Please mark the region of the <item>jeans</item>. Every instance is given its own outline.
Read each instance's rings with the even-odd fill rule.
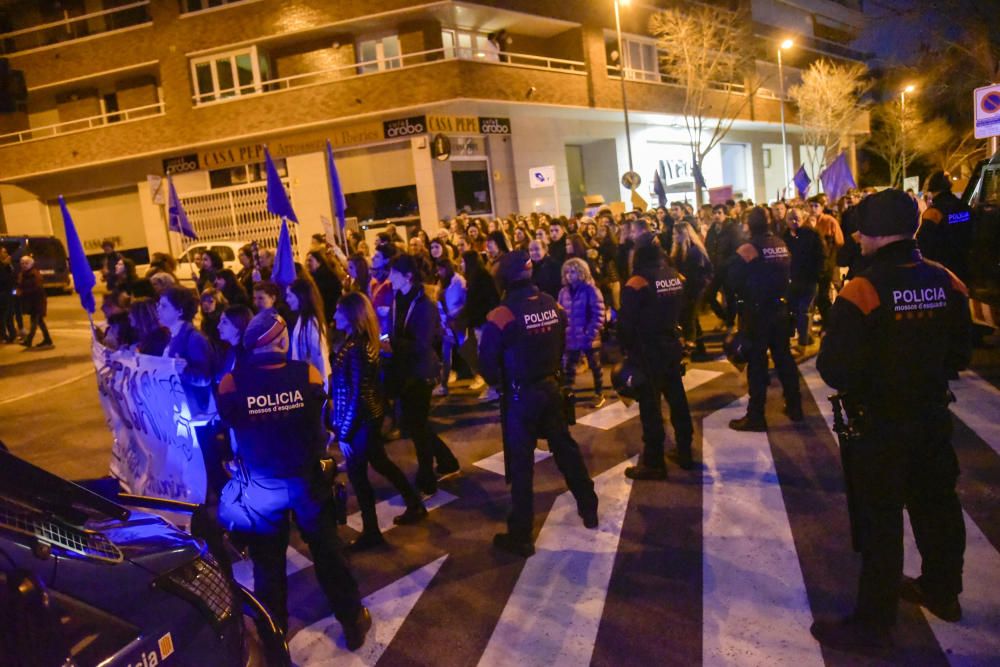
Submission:
[[[808,345],[810,340],[810,320],[809,313],[817,294],[817,283],[811,283],[804,284],[798,283],[792,283],[789,289],[788,301],[792,316],[795,322],[799,345],[804,346]]]
[[[43,337],[41,344],[47,344],[52,342],[44,320],[44,316],[37,315],[33,313],[30,316],[30,327],[24,343],[29,346],[31,345],[36,330],[40,329],[42,333]]]
[[[564,382],[567,387],[572,388],[575,382],[576,371],[581,355],[585,356],[593,377],[595,395],[601,395],[603,391],[603,382],[602,371],[600,361],[600,352],[599,348],[590,348],[585,350],[567,350],[564,359]]]
[[[360,427],[350,443],[352,452],[347,459],[347,474],[357,498],[363,522],[363,532],[368,533],[380,533],[376,512],[375,493],[368,477],[367,469],[369,465],[392,484],[404,499],[408,508],[420,506],[421,500],[400,469],[387,455],[381,436],[381,419],[368,421]]]
[[[458,461],[448,447],[432,429],[429,422],[429,416],[433,386],[422,378],[408,378],[401,389],[398,401],[401,408],[401,428],[414,442],[418,463],[416,482],[417,488],[427,493],[436,491],[436,477],[433,463],[436,459],[439,467],[450,468],[458,466]]]

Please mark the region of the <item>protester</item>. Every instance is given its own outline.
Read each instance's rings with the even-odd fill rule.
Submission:
[[[543,292],[557,299],[562,286],[561,267],[547,254],[547,242],[542,239],[533,239],[528,246],[528,253],[532,263],[532,282]]]
[[[578,257],[570,257],[563,266],[562,273],[564,286],[559,293],[558,303],[566,313],[565,352],[563,367],[563,379],[565,387],[572,388],[575,382],[576,371],[581,355],[585,356],[593,377],[595,398],[594,408],[604,407],[606,400],[603,393],[603,381],[600,361],[601,329],[604,323],[604,300],[592,277],[587,263]]]
[[[730,265],[736,256],[736,251],[743,243],[742,231],[738,222],[729,216],[725,205],[714,205],[713,210],[713,220],[705,238],[705,247],[713,267],[713,278],[706,289],[705,298],[713,312],[720,321],[723,328],[730,329],[734,326],[736,317],[736,298],[730,287],[730,283],[727,278]],[[723,293],[724,305],[719,303],[717,297],[720,291]]]
[[[296,361],[306,361],[316,368],[326,383],[330,375],[329,348],[327,341],[327,322],[322,301],[315,285],[311,281],[298,277],[286,288],[286,302],[290,310],[297,315],[290,339],[289,358]]]
[[[214,282],[214,287],[219,290],[229,305],[250,305],[250,297],[243,287],[236,275],[231,269],[223,269],[217,273]]]
[[[17,277],[13,261],[6,247],[0,246],[0,336],[6,344],[15,342],[18,333],[15,324],[14,312]]]
[[[116,267],[122,255],[115,251],[115,242],[109,239],[107,239],[102,242],[103,257],[101,259],[101,275],[109,292],[115,289],[117,280]]]
[[[440,361],[434,349],[434,344],[438,329],[438,312],[424,291],[417,262],[409,255],[401,255],[392,260],[389,276],[394,295],[391,313],[388,347],[391,354],[387,376],[399,401],[401,412],[401,428],[413,441],[418,461],[416,487],[427,495],[433,495],[437,490],[438,475],[443,477],[459,472],[459,464],[452,452],[430,426],[429,417],[432,391],[440,376]],[[437,460],[437,476],[433,465]]]
[[[218,252],[213,250],[207,250],[202,254],[200,268],[200,272],[196,282],[197,289],[200,294],[206,287],[210,287],[214,285],[216,274],[224,268],[224,263]]]
[[[390,244],[377,249],[372,258],[371,271],[373,279],[373,286],[371,290],[371,300],[379,321],[381,333],[388,336],[390,329],[390,317],[393,300],[393,291],[391,282],[389,281],[390,263],[399,254],[394,245]]]
[[[699,320],[699,312],[707,286],[711,283],[713,267],[702,241],[690,223],[682,220],[674,223],[671,261],[684,278],[684,285],[680,316],[680,321],[687,351],[695,350],[699,354],[705,354],[705,347],[701,337],[702,332]]]
[[[40,330],[43,337],[38,347],[52,348],[54,345],[44,320],[47,314],[47,299],[42,276],[35,263],[34,256],[25,253],[20,260],[20,272],[17,278],[17,287],[16,292],[22,308],[22,312],[30,317],[29,331],[20,345],[30,349],[36,331]]]
[[[100,310],[105,318],[105,328],[94,327],[93,331],[96,339],[109,350],[126,349],[135,344],[137,340],[135,331],[130,321],[129,310],[132,299],[128,294],[117,292],[103,294]],[[154,310],[153,320],[156,321]]]
[[[348,258],[347,267],[348,280],[344,286],[344,293],[353,292],[358,292],[364,295],[370,299],[372,298],[372,289],[375,282],[372,277],[368,261],[362,254],[353,254]]]
[[[198,298],[192,290],[181,287],[173,287],[164,292],[157,301],[157,316],[161,324],[169,330],[170,339],[161,356],[177,358],[183,361],[181,372],[181,379],[195,404],[192,408],[203,413],[208,408],[211,384],[214,377],[214,356],[211,345],[204,335],[194,327],[193,321],[198,309]]]
[[[816,307],[822,325],[825,329],[829,310],[832,305],[835,291],[840,289],[840,272],[837,265],[837,255],[845,241],[840,224],[836,218],[830,215],[817,213],[815,205],[812,209],[816,220],[814,227],[823,243],[824,259],[817,291]]]
[[[140,298],[132,301],[129,307],[127,316],[132,332],[131,346],[135,352],[154,356],[162,356],[170,340],[170,331],[160,323],[157,313],[157,301],[150,298]]]
[[[200,294],[200,312],[201,318],[200,330],[216,350],[220,349],[221,341],[218,336],[218,325],[222,312],[228,304],[220,292],[213,287],[208,287]]]
[[[810,310],[815,299],[824,263],[824,251],[822,241],[818,233],[804,224],[806,215],[804,209],[792,208],[786,214],[787,227],[783,239],[790,253],[790,282],[788,292],[788,305],[798,336],[798,345],[800,350],[814,343],[810,334]]]
[[[343,291],[343,286],[330,264],[324,252],[316,251],[311,251],[307,256],[305,264],[318,290],[322,303],[322,309],[325,316],[330,318]]]
[[[348,476],[357,497],[363,525],[361,535],[349,545],[354,550],[364,550],[384,543],[375,509],[375,495],[367,474],[369,465],[392,484],[404,499],[406,510],[392,519],[396,525],[406,525],[418,522],[427,515],[427,509],[403,473],[387,455],[381,435],[383,404],[379,382],[380,331],[372,305],[363,294],[352,292],[342,297],[335,310],[334,325],[344,336],[331,355],[332,376],[331,387],[331,428],[346,459]]]
[[[433,390],[433,396],[438,397],[448,396],[448,387],[454,353],[459,350],[465,341],[468,334],[467,328],[461,320],[467,297],[466,281],[461,274],[457,272],[454,264],[446,258],[442,258],[437,261],[437,272],[440,288],[437,302],[442,330],[442,367],[440,384]]]
[[[253,287],[253,308],[258,313],[268,310],[277,310],[280,301],[281,291],[278,285],[270,281],[257,281]]]
[[[220,318],[218,329],[219,337],[224,345],[220,358],[216,375],[216,381],[219,382],[226,375],[245,362],[247,353],[243,343],[243,336],[253,316],[253,312],[246,305],[238,304],[227,307]]]
[[[474,251],[469,251],[463,254],[461,269],[466,281],[467,289],[466,305],[464,311],[464,320],[473,332],[478,343],[481,339],[482,329],[485,324],[487,314],[499,304],[500,298],[496,283],[485,267],[479,254]],[[482,401],[496,401],[500,395],[494,387],[488,386],[479,397]],[[481,378],[476,378],[470,385],[470,389],[480,389],[484,384]]]

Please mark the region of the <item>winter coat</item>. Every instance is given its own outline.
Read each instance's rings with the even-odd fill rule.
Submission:
[[[47,316],[47,297],[44,289],[43,278],[36,265],[29,270],[19,272],[17,294],[21,302],[22,310],[25,315],[43,317]]]
[[[561,268],[551,256],[547,255],[539,262],[533,262],[532,273],[532,282],[542,291],[557,299],[561,288]]]
[[[585,350],[600,347],[600,332],[604,322],[605,309],[603,297],[595,285],[587,283],[582,283],[574,288],[567,286],[560,291],[558,300],[559,304],[567,313],[566,346],[567,351]]]

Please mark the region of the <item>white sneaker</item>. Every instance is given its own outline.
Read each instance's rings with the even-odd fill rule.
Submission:
[[[476,375],[470,384],[468,389],[475,390],[480,389],[486,384],[484,379],[480,375]]]
[[[491,402],[499,400],[500,396],[498,391],[492,387],[487,387],[487,389],[479,396],[479,400],[483,402]]]
[[[432,392],[432,396],[437,397],[443,397],[448,396],[449,392],[448,388],[443,385],[437,385]]]

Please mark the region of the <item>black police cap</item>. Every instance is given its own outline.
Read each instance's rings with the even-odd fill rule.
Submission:
[[[507,286],[519,280],[530,279],[531,275],[531,270],[530,259],[527,253],[521,250],[516,250],[503,255],[499,261],[498,273],[497,274],[503,286]]]
[[[912,236],[918,228],[918,208],[916,202],[906,193],[898,189],[887,189],[864,198],[859,205],[859,220],[858,227],[861,234],[871,237],[906,235]]]

